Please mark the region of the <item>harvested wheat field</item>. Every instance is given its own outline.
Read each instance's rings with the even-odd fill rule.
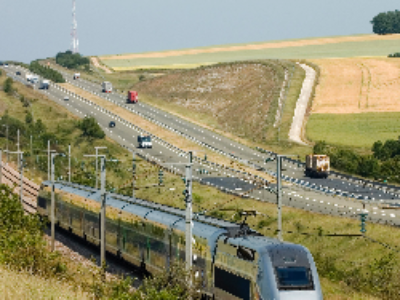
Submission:
[[[311,60],[321,68],[320,83],[317,87],[316,94],[312,108],[312,113],[324,113],[347,114],[369,112],[400,112],[400,59],[392,58],[341,58],[339,59],[323,59]]]

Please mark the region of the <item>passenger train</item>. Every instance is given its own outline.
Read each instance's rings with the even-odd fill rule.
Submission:
[[[263,236],[245,226],[205,216],[196,216],[193,222],[193,235],[195,242],[193,252],[197,257],[193,267],[197,279],[202,287],[202,299],[242,300],[318,300],[323,299],[318,273],[311,254],[305,247]],[[108,192],[106,199],[107,207],[106,232],[106,250],[135,265],[141,266],[145,270],[151,273],[156,273],[168,269],[172,261],[177,259],[185,261],[185,212],[179,209]],[[100,191],[89,187],[59,181],[55,183],[56,203],[56,224],[95,245],[100,245],[99,214],[98,209],[90,208],[91,201],[100,202]],[[51,189],[51,182],[45,181],[41,186],[38,198],[38,211],[41,216],[50,217]]]

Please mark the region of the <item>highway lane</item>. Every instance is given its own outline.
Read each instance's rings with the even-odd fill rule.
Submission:
[[[106,94],[102,93],[101,85],[83,79],[73,80],[71,76],[67,71],[60,70],[69,83],[83,89],[134,112],[146,117],[151,121],[172,131],[178,133],[202,146],[206,147],[228,157],[239,161],[251,167],[259,168],[264,168],[266,172],[275,177],[276,177],[275,166],[275,162],[265,162],[265,160],[276,156],[272,153],[261,153],[209,130],[175,116],[144,103],[130,104],[126,104],[126,97],[116,93]],[[331,193],[360,200],[384,200],[388,201],[400,199],[400,189],[396,189],[386,193],[379,185],[367,186],[359,182],[352,182],[341,176],[332,175],[327,179],[321,179],[309,178],[304,175],[304,165],[298,166],[298,163],[292,163],[288,160],[284,160],[286,169],[283,174],[286,181],[320,191]]]
[[[88,101],[65,91],[56,85],[52,85],[50,89],[41,91],[47,95],[53,100],[66,107],[72,112],[80,117],[93,114],[109,136],[128,148],[135,150],[135,139],[131,137],[133,132],[140,134],[140,129],[130,127],[133,125],[111,114],[102,108],[92,104]],[[362,208],[361,203],[357,202],[351,201],[343,197],[335,197],[332,195],[327,195],[323,192],[319,193],[314,190],[293,185],[284,187],[283,194],[283,204],[312,211],[330,214],[356,217]],[[236,176],[233,171],[223,170],[217,166],[211,166],[196,162],[194,169],[198,170],[202,168],[210,170],[208,174],[201,174],[197,171],[194,172],[197,178],[213,184],[223,190],[230,193],[237,192],[250,189],[250,186],[242,184],[243,180],[226,177],[227,174]],[[182,172],[183,166],[179,163],[185,163],[187,160],[187,153],[174,149],[168,152],[165,146],[171,147],[167,142],[158,140],[153,149],[141,149],[142,154],[147,155],[160,164],[166,161],[174,163],[173,170]],[[370,217],[372,221],[380,221],[398,224],[400,219],[394,214],[378,208],[376,202],[366,208],[371,212]],[[262,201],[275,202],[275,195],[264,190],[257,188],[248,193],[249,197]],[[107,129],[108,123],[111,119],[116,120],[117,126],[112,129]],[[7,73],[21,82],[25,82],[23,78],[14,74]],[[70,101],[63,101],[65,95],[70,95]],[[238,183],[232,185],[232,180]]]

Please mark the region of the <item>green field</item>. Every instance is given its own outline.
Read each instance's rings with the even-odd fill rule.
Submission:
[[[102,62],[109,67],[114,68],[133,69],[146,66],[146,68],[155,67],[161,68],[164,66],[166,68],[177,64],[182,65],[188,64],[192,65],[234,61],[252,60],[259,59],[302,59],[342,57],[379,56],[386,56],[390,53],[399,51],[399,40],[377,40],[375,41],[341,42],[341,43],[318,45],[312,45],[296,47],[275,48],[259,50],[246,50],[227,52],[208,53],[192,55],[170,56],[171,57],[121,59],[113,60],[103,60]]]
[[[354,147],[366,148],[370,149],[373,143],[378,140],[384,141],[388,139],[397,139],[400,135],[400,112],[384,112],[380,113],[343,114],[312,114],[307,124],[307,138],[312,141],[316,141],[325,140],[328,144],[335,145]]]

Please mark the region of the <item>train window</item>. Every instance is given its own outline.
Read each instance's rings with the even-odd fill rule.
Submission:
[[[237,254],[238,258],[245,260],[252,261],[254,261],[255,254],[254,256],[255,251],[241,246],[239,246],[237,250]]]
[[[310,269],[303,267],[276,267],[276,273],[278,286],[279,290],[314,290],[313,283],[311,277]]]

